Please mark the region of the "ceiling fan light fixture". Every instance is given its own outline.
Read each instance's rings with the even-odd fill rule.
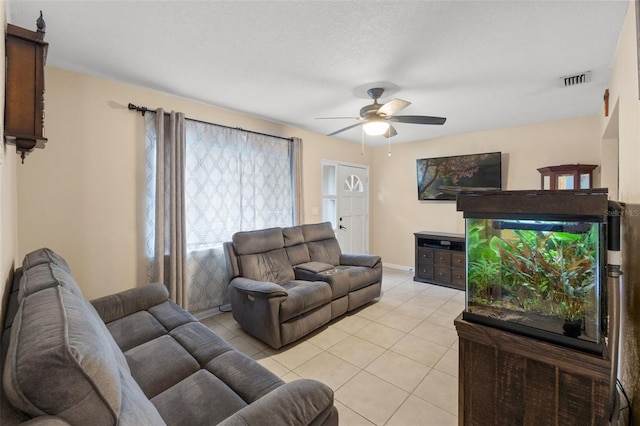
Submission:
[[[384,134],[389,128],[389,123],[382,121],[378,120],[374,120],[366,123],[363,127],[366,134],[371,136],[380,135]]]

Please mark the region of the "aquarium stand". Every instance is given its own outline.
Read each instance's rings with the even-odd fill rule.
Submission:
[[[414,281],[429,283],[453,288],[464,291],[466,286],[465,235],[461,234],[426,232],[416,232],[415,237],[415,272]]]
[[[466,425],[604,425],[608,424],[609,412],[608,401],[611,363],[607,356],[597,356],[533,338],[464,320],[460,315],[455,321],[459,342],[459,425]]]

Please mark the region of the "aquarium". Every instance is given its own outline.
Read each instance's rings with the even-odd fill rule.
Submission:
[[[475,214],[466,212],[466,258],[467,266],[466,306],[463,315],[464,319],[496,327],[597,354],[601,354],[606,327],[603,320],[606,316],[605,245],[605,223],[602,216],[604,208],[599,215],[566,215],[547,212],[538,216],[521,212]]]

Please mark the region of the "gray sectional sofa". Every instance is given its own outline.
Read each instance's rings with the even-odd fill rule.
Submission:
[[[330,222],[283,228],[275,228],[235,233],[231,242],[224,243],[230,274],[230,295],[233,317],[247,332],[276,349],[295,341],[339,316],[359,307],[381,295],[382,263],[379,256],[362,254],[342,254]]]
[[[163,284],[149,284],[89,302],[84,298],[65,261],[50,250],[42,249],[26,255],[22,267],[16,271],[15,288],[9,297],[3,333],[3,358],[4,363],[1,424],[8,425],[28,420],[28,424],[100,426],[105,425],[337,425],[338,419],[331,389],[316,380],[301,380],[285,383],[252,359],[235,350],[221,338],[171,301]]]

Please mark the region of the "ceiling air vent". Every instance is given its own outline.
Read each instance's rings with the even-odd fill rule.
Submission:
[[[582,73],[568,76],[561,77],[560,79],[562,87],[568,87],[586,83],[591,81],[591,71],[587,71]]]

